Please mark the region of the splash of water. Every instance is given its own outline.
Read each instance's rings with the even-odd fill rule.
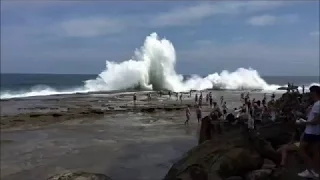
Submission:
[[[142,47],[138,50],[136,50],[135,55],[132,59],[119,63],[107,61],[106,64],[107,65],[106,70],[99,74],[98,78],[93,80],[89,80],[85,82],[85,87],[91,91],[104,90],[114,90],[130,88],[135,86],[139,86],[143,89],[154,89],[152,90],[166,89],[176,91],[201,90],[216,87],[224,89],[253,89],[276,90],[280,85],[269,85],[261,78],[256,70],[250,69],[240,68],[233,72],[223,71],[219,74],[217,73],[211,74],[204,78],[197,75],[192,75],[188,80],[183,80],[183,76],[176,73],[175,69],[176,61],[176,55],[175,50],[171,42],[166,39],[160,39],[156,33],[153,33],[147,37]]]
[[[83,85],[85,86],[62,91],[58,91],[50,87],[39,89],[31,89],[31,91],[15,92],[1,92],[1,99],[5,99],[35,96],[43,96],[59,94],[67,94],[103,91],[120,90],[136,88],[143,90],[154,90],[165,89],[179,92],[183,91],[208,89],[213,88],[217,88],[229,90],[235,90],[244,89],[248,90],[253,89],[259,89],[267,91],[274,91],[281,86],[279,85],[271,85],[261,78],[258,72],[251,68],[238,68],[236,71],[232,72],[225,70],[220,73],[214,73],[204,77],[197,75],[193,75],[188,79],[185,80],[182,75],[178,74],[175,70],[176,60],[176,53],[173,45],[168,39],[160,39],[156,33],[152,33],[151,35],[147,36],[143,45],[140,49],[136,50],[132,59],[118,63],[116,62],[106,61],[106,69],[99,74],[97,78],[85,81]],[[314,83],[311,85],[319,85],[318,83]]]

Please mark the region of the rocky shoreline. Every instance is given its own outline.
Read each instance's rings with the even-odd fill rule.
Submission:
[[[2,112],[1,113],[1,129],[15,128],[25,126],[45,125],[74,119],[89,118],[112,115],[122,113],[132,112],[139,113],[154,113],[158,111],[172,112],[173,111],[180,111],[185,109],[186,105],[192,105],[191,101],[186,100],[181,103],[173,98],[171,101],[167,97],[159,98],[155,92],[152,93],[153,99],[149,102],[146,97],[147,93],[138,93],[140,98],[136,105],[133,104],[132,97],[132,93],[128,94],[110,95],[101,93],[94,96],[87,94],[79,94],[75,96],[67,96],[62,98],[61,96],[53,96],[47,99],[17,99],[1,101]],[[161,100],[166,101],[162,104]],[[19,107],[15,105],[19,103]]]
[[[294,180],[299,178],[295,176],[297,169],[302,165],[294,158],[288,159],[291,163],[287,169],[278,168],[281,156],[276,149],[289,141],[291,133],[294,129],[292,125],[288,119],[286,107],[290,107],[298,111],[302,111],[302,105],[295,106],[298,99],[310,100],[308,94],[303,95],[292,93],[284,93],[276,102],[276,107],[283,112],[277,118],[276,122],[265,124],[258,124],[256,130],[252,131],[248,131],[240,125],[233,125],[225,122],[224,133],[213,135],[207,132],[210,125],[209,117],[203,117],[199,134],[199,145],[193,148],[185,154],[170,168],[163,180],[221,180],[225,179],[232,180],[268,180],[274,179],[281,180],[290,179]],[[98,117],[99,116],[107,116],[125,112],[140,113],[153,113],[164,112],[171,113],[176,112],[183,113],[186,105],[193,105],[193,99],[186,99],[181,103],[174,98],[159,97],[154,92],[152,97],[157,97],[150,101],[148,101],[145,93],[140,93],[136,107],[132,101],[132,94],[122,94],[111,96],[100,96],[78,95],[75,97],[69,97],[45,99],[19,100],[22,107],[12,106],[11,108],[7,108],[1,118],[1,129],[4,130],[21,127],[38,125],[39,126],[60,122],[73,119]],[[48,180],[73,180],[77,179],[90,180],[112,180],[107,175],[78,171],[59,174],[48,178]],[[24,104],[37,103],[42,105],[29,107]],[[2,103],[9,105],[11,101],[3,101]],[[205,114],[211,110],[204,111]]]

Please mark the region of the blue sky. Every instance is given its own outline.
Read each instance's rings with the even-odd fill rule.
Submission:
[[[154,2],[140,1],[117,1],[43,1],[1,1],[1,72],[38,73],[73,73],[96,74],[105,69],[105,60],[123,61],[131,58],[135,49],[141,46],[146,36],[156,31],[159,36],[169,39],[175,47],[177,54],[177,71],[182,74],[191,74],[195,73],[203,75],[224,70],[233,71],[239,67],[251,67],[257,70],[263,75],[319,75],[319,1],[234,1],[220,2],[196,1],[178,2],[158,1]]]

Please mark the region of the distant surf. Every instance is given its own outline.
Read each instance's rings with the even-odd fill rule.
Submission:
[[[220,73],[215,73],[202,77],[198,75],[192,75],[188,78],[185,78],[175,71],[176,61],[176,53],[173,45],[168,39],[160,39],[156,33],[152,33],[151,35],[147,36],[143,45],[140,49],[136,50],[132,59],[121,62],[106,61],[106,69],[96,77],[98,78],[86,80],[82,86],[62,90],[58,90],[52,87],[44,85],[39,85],[34,87],[27,91],[17,91],[3,90],[2,89],[0,99],[20,98],[34,96],[44,96],[62,94],[87,93],[90,92],[109,91],[130,89],[147,90],[160,90],[164,89],[179,92],[194,90],[201,90],[215,88],[229,90],[252,90],[275,91],[283,85],[275,84],[269,84],[261,77],[257,71],[251,68],[239,68],[233,72],[231,72],[224,70]],[[311,83],[315,84],[319,85],[319,83]]]

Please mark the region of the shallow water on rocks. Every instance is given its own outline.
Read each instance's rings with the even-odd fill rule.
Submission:
[[[98,119],[87,119],[67,121],[37,129],[29,130],[5,131],[1,133],[1,180],[14,180],[18,179],[31,180],[46,179],[48,176],[68,170],[80,170],[106,174],[116,180],[125,180],[162,179],[168,170],[175,161],[191,148],[197,144],[197,135],[199,128],[196,122],[190,123],[189,128],[183,125],[184,119],[179,119],[178,115],[173,113],[170,115],[164,112],[161,112],[151,115],[139,113],[128,113],[108,116]]]

